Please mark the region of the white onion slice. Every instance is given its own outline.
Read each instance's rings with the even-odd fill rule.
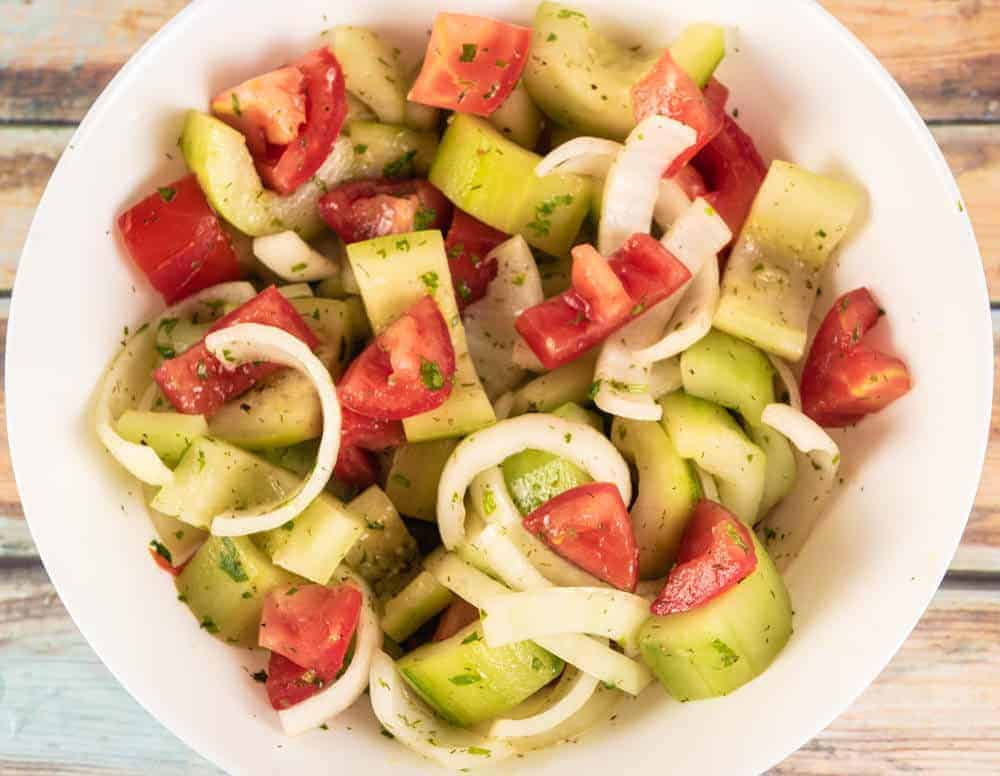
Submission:
[[[609,638],[621,644],[627,649],[637,649],[639,628],[650,618],[649,604],[646,599],[628,592],[607,588],[559,588],[549,587],[489,597],[481,606],[487,615],[483,618],[483,632],[489,646],[495,647],[557,634],[581,633]]]
[[[535,169],[535,176],[542,177],[553,173],[562,174],[569,173],[586,176],[605,177],[622,148],[622,144],[614,141],[592,137],[578,137],[564,143],[551,151],[538,164]]]
[[[682,379],[678,357],[657,362],[651,367],[649,382],[649,393],[653,399],[657,399],[682,387]]]
[[[314,466],[308,477],[289,495],[276,502],[241,510],[231,510],[215,516],[211,525],[213,534],[223,536],[241,536],[280,527],[306,509],[323,491],[332,474],[340,446],[341,411],[331,375],[324,365],[305,343],[282,329],[256,324],[240,324],[208,334],[205,340],[206,347],[228,369],[250,361],[262,361],[280,364],[297,369],[311,379],[318,393],[323,416],[323,429]]]
[[[779,570],[784,570],[798,554],[822,514],[824,504],[831,494],[835,485],[840,461],[839,448],[830,436],[817,424],[800,411],[783,404],[769,404],[762,414],[762,422],[787,437],[796,448],[797,476],[794,488],[765,518],[756,529]]]
[[[420,754],[451,770],[458,771],[491,765],[515,754],[515,750],[504,741],[485,737],[473,731],[455,727],[438,718],[414,696],[397,670],[394,661],[381,650],[377,650],[372,660],[369,687],[372,709],[382,726],[401,743]]]
[[[342,565],[337,570],[330,585],[349,582],[361,591],[363,599],[356,635],[354,654],[348,667],[340,677],[317,694],[287,709],[277,711],[284,733],[293,736],[318,727],[353,705],[364,693],[368,686],[372,659],[381,646],[382,633],[374,607],[371,592],[365,581]]]
[[[577,737],[601,723],[614,719],[614,712],[624,695],[615,689],[598,685],[590,700],[575,714],[558,725],[539,735],[523,738],[508,739],[512,746],[520,752],[526,752],[546,748],[567,740],[578,741]]]
[[[567,459],[588,472],[595,481],[612,483],[618,488],[626,505],[630,502],[632,486],[628,466],[614,445],[602,434],[585,424],[571,422],[550,414],[529,414],[501,421],[495,425],[469,435],[456,448],[445,464],[438,487],[437,513],[440,532],[445,548],[452,549],[463,541],[465,513],[464,493],[477,474],[500,463],[510,456],[530,448],[544,451]]]
[[[476,543],[481,550],[485,560],[494,575],[510,588],[519,591],[537,590],[551,587],[552,583],[539,572],[519,549],[506,535],[503,528],[497,525],[486,525],[476,539]]]
[[[783,385],[788,395],[788,403],[793,409],[802,410],[802,405],[800,389],[798,382],[791,368],[788,363],[772,354],[768,353],[768,357]]]
[[[599,680],[568,666],[557,684],[556,683],[546,699],[546,708],[538,713],[524,718],[504,718],[495,720],[490,728],[490,736],[499,739],[521,738],[538,735],[553,729],[573,716],[585,706],[599,686]]]
[[[277,289],[288,300],[296,299],[314,297],[315,295],[311,287],[308,283],[295,283],[283,286]]]
[[[242,304],[255,296],[256,292],[251,284],[244,282],[234,282],[221,284],[202,290],[168,309],[136,332],[112,362],[95,396],[93,420],[97,436],[117,462],[143,483],[161,486],[173,481],[173,473],[150,447],[124,440],[114,428],[114,423],[125,410],[135,407],[150,391],[151,375],[159,357],[154,347],[158,329],[162,321],[173,318],[191,317],[196,313],[202,316],[216,316],[221,306]]]
[[[258,237],[253,240],[253,253],[262,263],[283,280],[295,282],[313,282],[336,276],[340,271],[340,265],[315,250],[294,231],[287,231],[276,234]]]
[[[544,300],[541,278],[532,253],[524,238],[518,235],[506,241],[489,253],[488,257],[497,259],[498,275],[490,282],[485,296],[465,309],[462,316],[471,357],[488,396],[492,399],[517,386],[525,373],[516,363],[514,356],[516,344],[524,342],[514,327],[517,317],[526,309],[538,304]]]
[[[691,200],[681,186],[672,178],[665,178],[660,181],[657,198],[653,213],[653,220],[663,230],[669,229],[691,204]]]
[[[513,363],[522,370],[538,373],[546,372],[547,371],[538,358],[525,341],[519,336],[515,342],[512,355]]]
[[[663,173],[678,156],[695,142],[696,134],[690,127],[664,116],[655,115],[646,118],[633,129],[607,174],[604,190],[598,236],[598,251],[606,257],[619,249],[629,237],[636,233],[649,233],[655,204],[659,195],[659,186]]]

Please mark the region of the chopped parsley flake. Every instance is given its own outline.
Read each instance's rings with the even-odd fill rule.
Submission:
[[[478,52],[478,48],[477,44],[471,43],[466,43],[462,45],[462,52],[460,58],[460,62],[473,62]]]
[[[200,627],[208,632],[208,633],[215,634],[219,632],[219,627],[210,616],[205,616],[200,623]]]
[[[358,155],[362,155],[366,153],[369,147],[365,144],[358,144],[354,146],[354,153]]]
[[[547,42],[552,42],[557,40],[558,36],[554,33],[550,33],[547,38]]]
[[[740,658],[727,644],[716,637],[711,643],[712,647],[719,653],[723,667],[728,667],[738,662]]]
[[[468,754],[473,755],[489,757],[491,756],[491,751],[487,749],[476,746],[471,746],[466,749]]]
[[[476,642],[480,640],[480,636],[478,632],[474,631],[467,636],[462,642],[463,645],[472,643]]]
[[[242,116],[242,111],[239,98],[237,94],[234,91],[231,96],[231,105],[233,113],[237,116]]]
[[[198,378],[202,380],[207,380],[208,374],[207,367],[204,361],[200,360],[197,364],[196,369],[196,373]]]
[[[526,276],[523,272],[513,277],[512,281],[513,285],[518,286],[523,286],[526,281]]]
[[[390,479],[394,482],[398,483],[400,486],[408,488],[412,485],[411,481],[406,476],[402,474],[397,472],[392,475]]]
[[[218,565],[234,582],[247,582],[249,578],[242,564],[240,553],[232,540],[228,537],[222,539],[222,549],[219,556]]]
[[[433,293],[436,292],[439,287],[439,274],[433,271],[429,271],[420,275],[420,279],[429,292]]]
[[[172,555],[169,549],[160,542],[154,539],[150,543],[150,547],[152,547],[156,553],[158,555],[166,560],[167,562],[172,564]]]
[[[481,681],[481,676],[477,674],[468,673],[451,676],[448,681],[457,686],[464,686],[474,684]]]
[[[250,675],[257,682],[262,683],[266,682],[268,677],[267,673],[263,670],[260,670]]]
[[[422,208],[414,215],[414,231],[420,231],[428,228],[436,221],[437,214],[435,208]]]
[[[537,205],[535,209],[535,220],[526,225],[539,236],[544,236],[550,234],[551,224],[550,217],[558,207],[571,205],[574,199],[572,195],[565,194],[563,195],[555,195]]]
[[[169,203],[175,198],[177,192],[175,188],[171,187],[161,187],[156,190],[164,202]]]
[[[433,391],[441,390],[444,386],[444,377],[437,363],[422,357],[420,370],[421,374],[421,379],[425,387]]]
[[[291,272],[300,272],[306,269],[308,265],[306,262],[299,262],[291,267]]]
[[[389,178],[400,178],[411,177],[414,172],[414,168],[413,161],[416,155],[417,151],[413,149],[407,151],[401,156],[385,165],[383,169],[383,176]]]

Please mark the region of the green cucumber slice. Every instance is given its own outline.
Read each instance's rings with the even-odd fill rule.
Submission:
[[[360,27],[338,26],[332,32],[331,48],[342,68],[347,90],[371,108],[383,122],[402,124],[405,117],[407,83],[397,61],[398,55],[385,44],[376,33]]]
[[[583,404],[589,401],[594,378],[596,354],[584,356],[530,381],[515,392],[511,415],[519,415],[528,412],[550,412],[567,403]]]
[[[505,101],[487,120],[504,136],[509,138],[525,149],[531,150],[535,149],[542,131],[544,121],[541,113],[535,105],[521,80]]]
[[[687,26],[670,47],[670,52],[673,59],[696,83],[700,88],[704,88],[723,59],[726,53],[724,28],[718,25],[707,23],[698,23]]]
[[[353,147],[353,177],[370,177],[409,178],[416,176],[426,176],[437,152],[439,136],[433,131],[418,131],[404,126],[364,121],[355,121],[346,129]]]
[[[395,451],[385,486],[386,494],[401,514],[426,521],[436,522],[436,506],[438,485],[445,463],[459,442],[455,439],[443,439],[433,441],[404,444]]]
[[[433,617],[448,607],[455,597],[453,593],[441,584],[429,572],[423,571],[395,596],[386,602],[381,623],[384,633],[398,643],[402,643]]]
[[[172,412],[147,412],[127,409],[118,419],[115,424],[117,432],[127,441],[150,446],[168,466],[175,468],[193,441],[207,432],[208,425],[203,415],[189,415]]]
[[[346,556],[346,563],[375,588],[376,593],[382,596],[394,594],[404,586],[409,579],[419,555],[417,543],[406,527],[392,503],[378,486],[372,486],[347,504],[347,509],[364,523],[364,531]]]

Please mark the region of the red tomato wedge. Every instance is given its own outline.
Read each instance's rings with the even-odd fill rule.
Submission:
[[[348,367],[338,386],[338,392],[343,404],[358,414],[384,420],[399,420],[434,409],[444,403],[451,394],[455,365],[455,355],[447,324],[433,298],[425,296],[381,333]]]
[[[522,520],[525,529],[538,536],[556,553],[598,578],[626,591],[635,591],[638,577],[638,550],[629,513],[616,486],[609,483],[589,483],[566,491],[545,503]]]
[[[361,489],[368,487],[376,481],[378,474],[377,464],[372,453],[396,447],[406,442],[401,421],[378,420],[366,417],[354,412],[342,403],[341,445],[333,476],[343,483]]]
[[[887,355],[865,345],[861,340],[884,314],[867,288],[860,288],[846,294],[836,301],[824,320],[814,340],[802,374],[801,388],[804,413],[824,427],[843,427],[858,422],[866,415],[879,411],[908,392],[911,387],[911,380],[906,364],[900,359]]]
[[[439,620],[432,640],[436,642],[446,640],[474,622],[480,619],[479,609],[464,599],[456,598],[443,613]]]
[[[172,304],[198,291],[216,284],[239,279],[243,275],[235,253],[218,217],[210,207],[195,177],[190,175],[160,189],[119,216],[118,226],[129,254],[167,304]]]
[[[600,324],[616,323],[627,318],[634,305],[620,278],[616,275],[609,262],[590,245],[579,245],[572,250],[573,261],[571,271],[571,286],[585,305],[584,311],[588,319]]]
[[[713,76],[703,90],[703,95],[706,100],[717,107],[720,110],[724,110],[728,101],[730,92],[728,88]]]
[[[608,276],[581,269],[579,273],[583,287],[576,287],[578,261],[589,263],[593,261],[592,246],[578,246],[574,249],[573,286],[565,292],[524,311],[515,322],[517,330],[547,369],[552,370],[575,359],[601,342],[618,329],[679,289],[691,276],[684,264],[666,250],[658,241],[646,234],[636,234],[627,240],[624,246],[607,261],[616,281],[603,283],[600,278]],[[627,294],[629,304],[623,304],[621,289]]]
[[[758,560],[749,529],[722,506],[712,501],[702,500],[696,505],[685,531],[675,565],[670,572],[665,586],[651,607],[652,613],[661,616],[687,611],[703,605],[737,584],[756,569]]]
[[[725,115],[722,107],[715,102],[708,100],[691,77],[674,61],[669,51],[665,51],[652,70],[632,87],[631,94],[634,117],[637,123],[652,115],[663,115],[680,122],[692,128],[696,134],[696,140],[693,146],[682,153],[667,170],[665,177],[671,177],[685,165],[722,130]]]
[[[399,234],[426,229],[444,229],[451,215],[452,206],[440,191],[426,180],[395,181],[388,179],[371,179],[346,183],[331,190],[319,200],[319,214],[329,226],[348,244],[391,234]]]
[[[719,213],[726,222],[735,238],[741,230],[768,169],[757,150],[751,137],[741,129],[733,119],[726,114],[722,131],[695,157],[692,164],[701,174],[710,193],[705,198]]]
[[[692,164],[688,164],[671,177],[691,200],[708,195],[708,188],[702,175]]]
[[[341,445],[334,469],[334,476],[339,482],[359,490],[365,489],[376,483],[378,476],[378,467],[376,459],[372,453],[357,446],[345,446]]]
[[[172,559],[169,550],[160,543],[154,540],[147,548],[153,560],[160,569],[175,577],[179,575],[185,568],[186,562],[176,567],[172,565]]]
[[[225,90],[212,100],[211,107],[213,113],[245,136],[248,148],[255,158],[265,155],[269,146],[286,146],[296,140],[307,117],[307,105],[305,91],[305,77],[299,67],[287,66],[251,79],[233,88]]]
[[[508,239],[507,235],[481,222],[464,212],[456,209],[445,243],[448,262],[457,302],[460,310],[484,297],[489,284],[497,276],[498,266],[496,259],[487,259],[488,253]]]
[[[483,17],[456,13],[439,13],[436,18],[422,68],[408,96],[411,101],[455,111],[487,117],[503,104],[520,79],[530,46],[532,35],[531,29]]]
[[[246,391],[257,382],[282,367],[272,363],[246,364],[230,370],[210,353],[202,340],[177,357],[164,361],[152,376],[176,410],[182,413],[212,415],[227,401]],[[311,348],[315,348],[319,341],[295,309],[273,285],[219,320],[209,330],[214,331],[242,323],[254,323],[281,328],[299,338]]]
[[[272,652],[269,659],[265,686],[272,709],[281,710],[289,708],[319,693],[325,684],[313,669],[305,669],[276,652]]]

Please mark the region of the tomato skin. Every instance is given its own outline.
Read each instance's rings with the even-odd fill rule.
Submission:
[[[372,453],[358,446],[347,446],[341,445],[334,469],[334,476],[339,482],[360,490],[365,489],[376,483],[378,476],[378,468],[376,460]]]
[[[704,498],[695,507],[684,533],[675,566],[671,570],[664,588],[651,606],[652,613],[661,616],[687,611],[701,606],[736,585],[756,569],[758,561],[749,529],[722,506]]]
[[[532,29],[483,17],[453,13],[439,13],[436,18],[422,68],[408,96],[411,101],[455,111],[487,117],[500,107],[513,90],[521,76],[530,46]]]
[[[713,76],[703,90],[703,95],[706,100],[717,107],[720,110],[724,110],[728,101],[730,93],[729,88]]]
[[[415,231],[417,225],[424,229],[444,229],[452,213],[452,205],[436,187],[422,179],[399,181],[381,178],[349,182],[332,189],[319,200],[319,214],[332,230],[348,244],[391,234],[400,234]]]
[[[864,416],[881,410],[911,390],[911,380],[906,364],[902,361],[864,345],[861,341],[884,313],[868,290],[862,287],[845,294],[834,303],[816,334],[803,370],[801,385],[803,412],[822,426],[831,428],[848,426],[861,420]]]
[[[314,670],[304,668],[276,652],[272,652],[269,659],[265,686],[269,701],[274,710],[285,710],[319,693],[323,688],[323,683]]]
[[[684,192],[688,198],[692,200],[706,196],[709,192],[708,188],[702,175],[692,164],[688,164],[676,173],[672,178]]]
[[[572,251],[571,286],[584,304],[584,310],[588,319],[600,324],[614,323],[627,317],[634,304],[620,279],[612,269],[608,261],[590,245],[578,245]]]
[[[200,290],[222,282],[237,280],[243,275],[236,255],[218,217],[210,207],[194,175],[189,175],[159,190],[121,214],[117,223],[129,255],[168,304],[172,304]]]
[[[227,401],[244,392],[260,380],[282,367],[273,363],[244,364],[231,371],[209,352],[203,339],[180,355],[164,361],[152,375],[167,398],[178,412],[211,416]],[[215,331],[241,323],[254,323],[281,328],[299,338],[311,348],[315,348],[319,341],[292,305],[273,285],[216,322],[209,331]]]
[[[358,414],[384,420],[399,420],[434,409],[444,403],[450,395],[455,371],[455,355],[447,324],[432,297],[424,296],[381,333],[348,367],[339,384],[338,391],[343,404]]]
[[[541,506],[522,520],[525,529],[538,536],[556,553],[598,578],[626,591],[635,591],[638,577],[638,551],[628,511],[616,486],[610,483],[588,483],[565,491]]]
[[[456,598],[441,615],[432,638],[434,642],[446,640],[474,622],[480,619],[479,609],[464,599]]]
[[[175,577],[179,575],[184,569],[188,562],[176,567],[174,567],[170,561],[162,555],[152,546],[147,548],[153,560],[160,569]]]
[[[252,155],[256,158],[264,156],[269,146],[287,146],[297,138],[306,119],[305,75],[296,66],[287,66],[251,79],[219,94],[212,100],[211,107],[213,113],[242,134]]]
[[[496,259],[487,259],[488,253],[508,239],[507,235],[479,221],[463,211],[456,209],[445,243],[446,252],[457,302],[460,310],[484,297],[489,284],[498,274],[498,263]]]
[[[576,286],[523,312],[516,321],[516,328],[544,366],[551,370],[575,359],[605,339],[615,331],[679,289],[691,276],[685,265],[669,253],[658,241],[646,234],[635,234],[606,262],[629,298],[628,306],[620,304],[618,286],[608,290],[608,295],[616,301],[596,303],[605,317],[602,321],[591,318],[588,312],[603,293],[602,288],[589,282],[582,292]],[[579,246],[574,251],[574,279],[577,253]]]
[[[359,489],[364,489],[376,482],[378,475],[377,462],[372,454],[402,445],[406,440],[402,424],[399,420],[382,420],[370,418],[360,415],[341,403],[341,412],[342,416],[340,449],[333,476],[341,482]]]
[[[693,145],[678,156],[665,173],[665,177],[671,177],[684,166],[722,130],[725,116],[723,108],[714,101],[707,99],[692,78],[676,63],[668,49],[650,71],[632,87],[631,94],[634,116],[637,123],[652,115],[663,115],[687,125],[696,132],[696,139]]]

